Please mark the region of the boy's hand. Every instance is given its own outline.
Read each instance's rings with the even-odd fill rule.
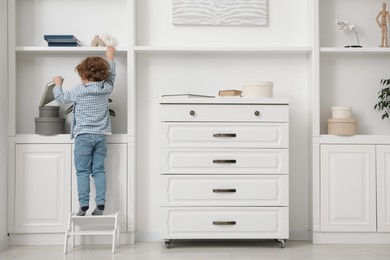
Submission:
[[[58,86],[61,87],[63,83],[63,78],[60,76],[55,76],[54,78],[53,76],[53,81],[57,87]]]
[[[107,46],[107,49],[105,54],[107,58],[109,61],[113,61],[114,59],[115,52],[116,50],[114,46]]]

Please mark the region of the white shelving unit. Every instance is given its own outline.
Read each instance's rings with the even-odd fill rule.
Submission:
[[[308,54],[312,51],[310,47],[221,47],[206,47],[208,46],[200,47],[191,47],[175,46],[177,47],[169,46],[135,46],[134,51],[141,54],[144,53],[181,53],[183,54],[188,53],[206,53],[236,54]]]
[[[390,235],[383,226],[383,213],[390,211],[390,199],[381,193],[390,185],[379,186],[379,176],[388,176],[387,172],[376,171],[377,168],[386,169],[387,162],[383,153],[375,153],[390,144],[389,122],[381,119],[381,113],[373,109],[377,99],[377,92],[381,89],[380,80],[390,76],[388,70],[390,63],[389,56],[390,52],[389,48],[380,48],[380,29],[374,19],[382,8],[381,3],[364,0],[353,1],[347,0],[315,0],[313,7],[314,24],[313,83],[313,168],[312,181],[313,239],[314,243],[389,243]],[[327,135],[327,121],[331,116],[331,106],[352,106],[353,117],[357,118],[357,135],[353,136]],[[360,37],[360,42],[363,48],[344,48],[343,45],[356,44],[355,36],[352,32],[336,30],[335,19],[344,19],[353,23]],[[376,189],[380,190],[380,200],[376,200]],[[359,170],[352,172],[354,165],[360,165]],[[350,196],[344,191],[351,188]],[[377,218],[382,220],[376,224]],[[333,198],[340,198],[336,202]]]
[[[251,80],[265,80],[274,81],[274,98],[289,98],[291,102],[291,135],[295,137],[290,146],[292,151],[309,145],[307,137],[309,129],[307,114],[309,109],[307,101],[311,85],[309,79],[312,73],[311,58],[313,53],[311,31],[312,1],[277,2],[269,0],[269,22],[267,26],[230,27],[222,26],[173,26],[171,20],[172,1],[145,0],[137,2],[136,37],[134,51],[136,56],[138,111],[138,120],[137,155],[138,161],[152,162],[161,156],[154,144],[160,144],[158,126],[160,110],[157,104],[163,94],[187,93],[217,95],[220,89],[241,89],[244,81]],[[138,180],[140,184],[147,183],[149,187],[159,187],[159,182],[154,176],[156,172],[161,172],[161,166],[154,164],[139,164],[138,171],[144,173]],[[307,180],[305,165],[308,159],[304,157],[307,151],[292,155],[291,161],[303,163],[292,164],[290,172]],[[301,213],[309,210],[304,206],[300,209],[307,197],[291,203],[295,206],[289,219],[294,223],[302,220]],[[293,179],[291,193],[300,191],[302,183],[298,184]],[[153,209],[153,215],[160,215],[156,210],[159,205],[158,201],[149,203]],[[150,214],[147,208],[138,209],[138,215]],[[291,233],[296,235],[298,227],[292,224]],[[159,193],[152,191],[150,196],[158,197]],[[146,220],[140,220],[146,225],[151,223]],[[282,19],[280,13],[287,14]],[[306,10],[308,15],[302,15]],[[286,20],[289,21],[287,30]]]
[[[117,0],[109,1],[103,0],[69,1],[31,0],[8,0],[8,46],[9,108],[8,137],[9,141],[8,194],[8,231],[10,235],[10,244],[61,244],[66,220],[59,213],[67,214],[78,207],[76,190],[70,187],[75,174],[73,163],[73,143],[68,134],[45,136],[35,134],[34,118],[38,116],[38,105],[45,86],[57,74],[65,77],[64,89],[69,90],[81,82],[74,68],[87,56],[105,56],[106,47],[89,47],[94,35],[108,33],[114,36],[118,44],[115,59],[117,66],[117,74],[111,107],[116,113],[116,117],[112,119],[113,133],[107,140],[109,153],[106,163],[108,182],[112,186],[109,197],[115,199],[106,209],[105,214],[120,212],[121,240],[125,243],[134,243],[135,221],[135,90],[133,38],[134,32],[135,0]],[[51,162],[50,157],[51,152],[63,155],[57,164],[65,164],[65,172],[58,170],[52,173],[60,178],[57,183],[66,183],[67,187],[62,194],[56,194],[62,189],[43,189],[34,196],[30,193],[44,181],[43,177],[36,178],[35,183],[25,184],[17,175],[27,177],[30,172],[25,170],[23,166],[38,170],[47,169],[40,162],[46,161]],[[25,210],[26,215],[21,218],[14,212],[20,212],[25,205],[37,205],[41,203],[38,199],[44,196],[74,198],[57,207],[53,206],[44,211]],[[73,34],[81,43],[81,47],[48,47],[42,36],[46,34]],[[67,118],[66,131],[70,130],[70,117],[65,115],[66,106],[60,106],[60,116]],[[18,189],[25,189],[24,194],[27,201],[23,200],[24,206],[15,204],[21,191]],[[29,219],[33,219],[38,228],[30,227]],[[57,214],[55,227],[49,222]],[[97,238],[93,242],[106,242]],[[91,209],[93,206],[93,196],[91,196]],[[54,101],[48,105],[57,105]],[[57,169],[52,164],[51,169]],[[49,194],[42,194],[48,190]],[[25,237],[35,238],[29,240]],[[20,151],[19,156],[15,151]],[[115,171],[111,175],[109,171]]]

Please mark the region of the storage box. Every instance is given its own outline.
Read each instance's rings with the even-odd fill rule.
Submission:
[[[54,118],[58,118],[59,116],[59,111],[60,107],[58,106],[40,106],[39,109],[39,117],[41,118],[45,117]]]
[[[43,118],[35,118],[35,132],[36,134],[47,135],[51,135],[64,134],[65,132],[65,118],[64,118],[63,118],[41,117]]]
[[[346,106],[335,106],[331,108],[332,112],[332,118],[348,118],[352,118],[352,107]]]
[[[265,81],[247,81],[249,82],[245,82],[243,87],[243,91],[241,94],[242,97],[249,98],[272,98],[273,96],[273,82]]]
[[[328,119],[328,134],[333,135],[355,135],[356,133],[356,128],[357,120],[353,118],[330,118],[332,119]]]

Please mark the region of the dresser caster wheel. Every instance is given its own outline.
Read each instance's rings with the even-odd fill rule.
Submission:
[[[277,240],[279,244],[280,249],[281,248],[285,248],[285,246],[286,240],[284,239],[280,239],[278,240]]]
[[[172,239],[166,239],[165,242],[165,246],[167,249],[171,248],[171,245]]]

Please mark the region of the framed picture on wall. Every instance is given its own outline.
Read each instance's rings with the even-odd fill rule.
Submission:
[[[267,25],[267,0],[209,0],[205,1],[193,0],[173,0],[173,25],[209,25],[232,26],[262,26]]]

